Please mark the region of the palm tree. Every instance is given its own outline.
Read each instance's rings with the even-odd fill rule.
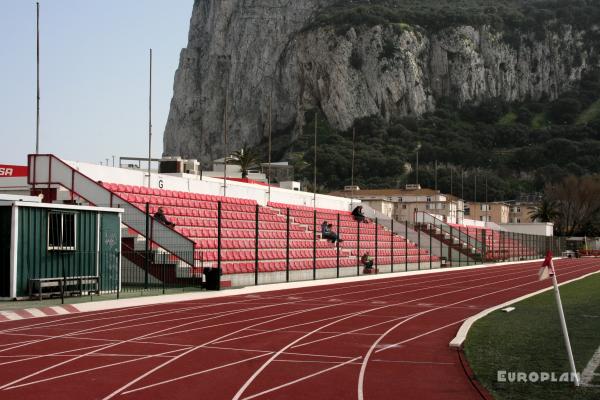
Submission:
[[[242,178],[247,178],[249,170],[258,166],[259,162],[258,155],[253,148],[248,148],[245,143],[242,148],[232,153],[231,158],[235,164],[239,164],[242,174]]]
[[[557,205],[555,201],[549,200],[545,197],[538,206],[528,214],[532,221],[538,220],[541,222],[553,222],[560,214],[557,209]]]

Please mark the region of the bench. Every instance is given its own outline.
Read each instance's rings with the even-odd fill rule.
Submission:
[[[36,293],[39,300],[42,300],[43,295],[60,295],[61,297],[65,295],[82,295],[85,289],[88,294],[93,293],[100,294],[100,276],[72,276],[70,277],[31,278],[30,277],[28,286],[30,299]],[[44,288],[50,288],[55,290],[49,290],[44,292]]]

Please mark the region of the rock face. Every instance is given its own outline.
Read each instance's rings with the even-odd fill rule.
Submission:
[[[432,34],[417,27],[393,26],[355,27],[341,33],[332,27],[304,29],[321,7],[329,5],[336,0],[196,0],[191,18],[188,47],[182,50],[174,85],[174,94],[164,137],[164,154],[198,158],[206,166],[213,159],[223,157],[225,153],[225,125],[227,129],[227,152],[241,148],[242,144],[255,145],[269,135],[269,104],[271,104],[273,136],[290,135],[283,140],[292,140],[303,128],[305,111],[318,106],[333,127],[344,130],[352,126],[354,119],[377,114],[387,119],[393,116],[418,115],[434,110],[440,98],[451,98],[459,103],[474,102],[495,98],[511,101],[526,99],[553,98],[570,87],[589,66],[589,60],[598,50],[584,46],[583,33],[564,25],[560,33],[548,31],[540,41],[532,36],[522,36],[517,43],[508,44],[503,35],[486,27],[460,26]]]

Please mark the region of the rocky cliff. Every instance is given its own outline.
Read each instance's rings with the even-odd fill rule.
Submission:
[[[307,27],[322,8],[332,4],[334,0],[195,0],[191,21],[188,46],[181,51],[180,64],[175,76],[174,93],[164,137],[164,153],[200,159],[205,166],[210,160],[224,156],[224,128],[226,115],[229,153],[245,144],[255,145],[268,136],[269,102],[272,106],[273,136],[290,135],[286,140],[293,140],[304,124],[304,111],[318,107],[333,127],[343,130],[351,127],[356,118],[379,114],[388,119],[394,116],[419,115],[435,109],[436,102],[447,97],[461,104],[495,98],[511,101],[526,99],[553,98],[570,87],[596,58],[596,51],[583,40],[585,33],[566,24],[538,35],[522,33],[517,41],[507,42],[504,33],[487,26],[456,26],[432,32],[406,24],[385,24],[370,26],[354,26],[342,30],[329,26]]]

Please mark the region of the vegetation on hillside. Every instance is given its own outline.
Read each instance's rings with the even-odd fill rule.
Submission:
[[[576,124],[577,118],[600,98],[600,73],[593,73],[584,77],[579,87],[564,94],[554,101],[528,102],[508,104],[496,100],[459,109],[449,102],[439,102],[436,111],[420,118],[408,117],[394,118],[388,123],[376,116],[360,119],[355,122],[355,155],[354,182],[360,186],[370,188],[402,187],[407,183],[415,183],[416,146],[422,144],[419,154],[419,180],[422,186],[435,187],[435,166],[437,162],[437,187],[443,191],[461,195],[470,200],[485,200],[485,180],[487,180],[487,200],[494,201],[512,199],[522,192],[542,192],[547,183],[555,183],[569,175],[581,176],[600,172],[600,115],[596,115],[584,124]],[[352,146],[352,129],[342,132],[331,128],[324,117],[319,114],[318,128],[317,181],[327,190],[338,190],[351,182]],[[288,149],[296,168],[296,179],[312,182],[313,164],[314,110],[306,113],[307,124],[302,135]],[[479,182],[475,193],[475,179]]]
[[[600,173],[600,114],[589,112],[600,98],[600,72],[585,75],[578,87],[553,101],[531,101],[509,104],[498,100],[458,108],[448,101],[439,102],[436,111],[418,118],[410,117],[393,118],[389,123],[376,116],[356,120],[354,128],[343,132],[331,128],[322,114],[318,113],[317,148],[317,177],[318,191],[327,192],[341,189],[352,182],[353,129],[355,133],[354,183],[362,188],[402,188],[406,183],[416,183],[416,150],[419,143],[419,183],[424,187],[436,187],[443,192],[457,195],[471,201],[499,201],[516,199],[520,193],[542,192],[554,185],[554,189],[569,176],[581,177]],[[295,167],[295,179],[312,186],[313,178],[314,136],[314,110],[306,113],[307,124],[302,135],[287,150],[288,157]],[[574,231],[590,233],[600,228],[599,224],[594,227],[578,225]],[[573,225],[565,220],[563,231],[571,231]],[[580,124],[582,114],[589,120]]]
[[[417,26],[432,31],[459,25],[469,25],[474,26],[489,25],[496,29],[508,31],[514,30],[541,33],[548,23],[557,25],[566,24],[585,29],[596,25],[600,19],[600,3],[595,0],[500,0],[496,1],[482,0],[343,0],[320,11],[317,17],[307,29],[328,26],[337,28],[339,32],[344,32],[351,27],[383,25],[391,24],[403,30],[410,26]]]

